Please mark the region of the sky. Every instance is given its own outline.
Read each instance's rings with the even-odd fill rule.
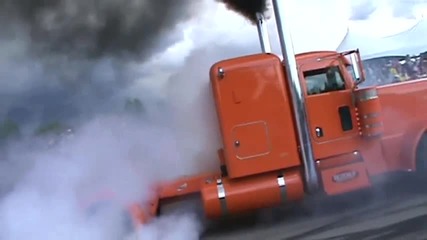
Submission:
[[[349,26],[353,31],[371,36],[380,37],[393,35],[411,28],[415,24],[424,17],[427,18],[427,1],[408,0],[392,1],[377,0],[372,3],[367,3],[367,9],[372,8],[373,12],[367,17],[360,17],[349,21]],[[396,12],[396,9],[400,9],[400,12]],[[370,2],[361,0],[360,2]]]

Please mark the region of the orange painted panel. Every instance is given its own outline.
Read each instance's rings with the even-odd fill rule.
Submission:
[[[322,170],[339,166],[349,164],[360,161],[362,161],[362,155],[357,151],[349,153],[343,154],[342,154],[325,159],[319,160],[317,161],[317,165],[320,170]]]
[[[359,133],[356,123],[355,112],[351,97],[351,90],[343,90],[339,91],[315,95],[307,97],[306,102],[309,121],[311,128],[311,134],[314,142],[319,143],[327,144],[330,146],[334,145],[340,140],[348,138],[357,137]],[[343,106],[347,106],[350,108],[352,120],[353,128],[347,131],[342,130],[340,117],[339,114],[339,108]],[[324,136],[320,137],[316,137],[316,127],[322,127]],[[334,148],[336,152],[338,149]],[[349,152],[345,150],[342,152]]]
[[[224,157],[230,179],[301,165],[300,164],[292,112],[288,94],[288,90],[282,64],[278,56],[267,54],[256,54],[222,61],[213,65],[210,71],[210,75],[224,147]]]
[[[410,159],[402,157],[401,153],[406,150],[403,143],[414,140],[408,137],[407,133],[421,131],[427,126],[427,105],[422,105],[425,101],[427,93],[427,79],[422,80],[411,81],[387,85],[377,87],[378,94],[382,110],[382,116],[384,129],[384,133],[382,138],[384,155],[388,165],[389,171],[413,169],[414,159]]]
[[[233,139],[236,139],[235,145],[234,152],[237,158],[242,160],[250,158],[257,156],[267,155],[271,150],[271,144],[269,140],[268,133],[267,123],[263,121],[258,121],[260,122],[255,122],[236,126],[233,130]],[[259,136],[258,138],[254,138],[253,136]]]

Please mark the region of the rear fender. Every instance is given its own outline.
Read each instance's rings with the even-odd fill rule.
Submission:
[[[155,198],[146,205],[136,204],[132,204],[128,209],[132,219],[133,224],[136,229],[140,227],[141,225],[148,224],[152,219],[156,217],[158,210],[158,206],[159,200]]]
[[[401,159],[406,159],[410,162],[409,169],[414,170],[416,170],[417,166],[417,162],[416,155],[418,145],[423,135],[423,134],[427,132],[427,124],[423,122],[420,122],[416,124],[413,124],[409,130],[404,134],[403,139],[403,143],[401,149],[401,156],[400,154]]]
[[[221,177],[221,173],[219,172],[217,173],[209,173],[192,176],[187,177],[183,177],[173,181],[163,183],[159,185],[158,192],[160,199],[171,198],[196,193],[200,191],[204,184],[212,182]]]

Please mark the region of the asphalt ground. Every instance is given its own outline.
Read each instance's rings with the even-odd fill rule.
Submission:
[[[208,240],[249,239],[264,240],[322,240],[326,239],[337,240],[371,240],[375,239],[388,240],[416,240],[427,239],[427,181],[404,176],[395,176],[386,182],[377,184],[374,188],[331,198],[312,199],[304,203],[285,207],[265,210],[249,215],[243,216],[233,219],[222,220],[210,226],[203,235],[201,239]]]

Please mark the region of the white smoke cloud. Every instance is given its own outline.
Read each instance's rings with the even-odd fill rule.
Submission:
[[[146,201],[149,195],[148,189],[154,182],[172,177],[177,177],[174,172],[177,153],[175,143],[171,132],[163,126],[148,125],[142,121],[128,118],[113,116],[95,118],[78,131],[73,138],[66,141],[52,149],[39,149],[25,152],[26,161],[21,163],[27,166],[22,175],[0,202],[0,220],[2,227],[0,231],[0,239],[26,239],[29,235],[33,239],[116,239],[125,230],[129,231],[124,224],[125,217],[124,212],[129,203]],[[110,193],[114,193],[114,197],[106,202],[105,208],[92,216],[88,215],[86,203],[99,194]],[[17,168],[8,168],[1,171],[2,178],[15,174]],[[19,156],[20,152],[11,153]],[[179,167],[184,168],[182,161]],[[98,201],[103,200],[94,198]]]

